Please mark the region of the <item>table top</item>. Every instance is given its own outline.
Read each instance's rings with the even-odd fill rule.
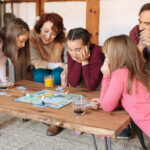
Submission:
[[[70,104],[66,106],[59,109],[51,108],[47,107],[47,108],[36,107],[31,104],[14,101],[12,100],[14,99],[23,96],[27,93],[32,93],[45,89],[44,84],[38,83],[32,81],[22,80],[23,81],[16,82],[14,87],[4,91],[11,95],[11,96],[0,95],[0,112],[21,118],[29,119],[37,121],[55,125],[70,129],[79,130],[88,133],[95,134],[112,137],[114,138],[119,134],[121,133],[124,128],[128,125],[130,121],[130,117],[127,112],[123,111],[124,110],[111,112],[105,112],[102,110],[93,110],[90,108],[86,108],[86,114],[82,116],[75,116],[72,110],[72,104]],[[65,87],[65,90],[69,90],[71,94],[72,93],[77,94],[82,94],[86,96],[87,98],[87,102],[88,102],[92,99],[90,98],[99,97],[99,91],[88,91],[87,89],[81,88]],[[20,90],[15,87],[22,86],[26,88],[26,90],[24,93]],[[55,87],[54,88],[50,90],[55,90],[57,86],[53,86]],[[1,89],[0,91],[3,92]]]

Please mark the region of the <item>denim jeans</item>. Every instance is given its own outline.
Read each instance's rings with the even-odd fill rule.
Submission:
[[[44,82],[44,76],[51,75],[55,76],[54,77],[54,84],[56,85],[60,85],[61,83],[61,76],[60,78],[61,73],[63,70],[63,68],[56,68],[52,70],[45,69],[39,68],[40,69],[36,69],[32,70],[33,78],[35,82],[45,83]]]

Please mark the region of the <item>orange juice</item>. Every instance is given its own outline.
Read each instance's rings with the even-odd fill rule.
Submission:
[[[46,78],[44,79],[45,85],[45,87],[53,87],[53,80],[55,79],[51,78]]]

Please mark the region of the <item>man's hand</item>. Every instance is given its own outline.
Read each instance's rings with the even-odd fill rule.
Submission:
[[[143,30],[142,32],[141,30],[140,36],[140,40],[138,46],[138,47],[140,50],[140,52],[143,52],[144,48],[145,48],[150,45],[150,31],[148,30]]]

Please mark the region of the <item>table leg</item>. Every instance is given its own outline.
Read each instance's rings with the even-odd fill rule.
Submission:
[[[96,140],[94,134],[92,134],[94,147],[95,147],[95,150],[99,150],[97,148]]]
[[[109,137],[107,137],[108,146],[108,150],[111,150],[111,138]]]
[[[105,149],[107,150],[111,150],[111,138],[109,137],[105,137]]]

